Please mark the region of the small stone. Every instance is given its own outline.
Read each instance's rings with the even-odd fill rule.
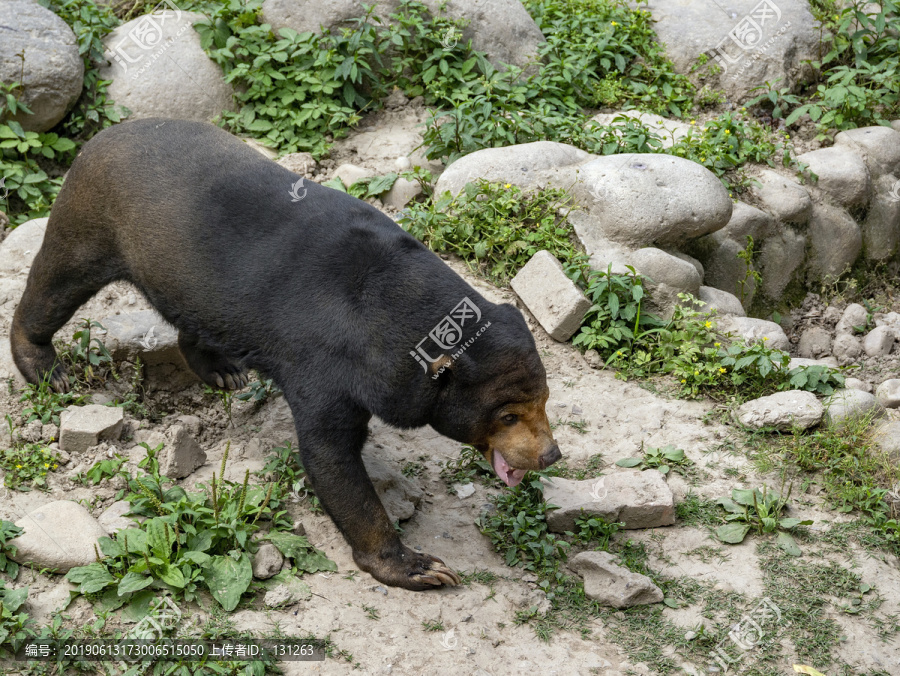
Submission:
[[[411,163],[408,157],[402,156],[395,159],[395,166],[398,171],[406,171],[410,169]]]
[[[800,339],[798,347],[798,351],[801,357],[806,358],[814,359],[831,354],[831,350],[832,342],[830,333],[823,328],[814,326],[804,331]]]
[[[900,407],[900,379],[890,379],[881,383],[877,388],[875,392],[875,396],[880,404],[887,408],[896,408]]]
[[[42,426],[41,435],[41,442],[48,444],[58,440],[59,436],[59,427],[51,422]]]
[[[872,437],[877,446],[884,452],[888,454],[893,462],[900,462],[900,421],[882,423],[874,432]]]
[[[274,545],[270,543],[262,543],[253,558],[252,566],[253,576],[258,579],[268,579],[277,574],[280,570],[284,561],[284,557],[278,548]]]
[[[33,420],[20,429],[18,435],[24,443],[36,443],[41,442],[43,425],[40,420]]]
[[[297,579],[293,579],[288,584],[279,584],[266,593],[264,599],[264,604],[270,608],[276,608],[291,605],[299,601],[308,599],[312,596],[309,586]]]
[[[159,456],[160,470],[161,475],[174,479],[184,478],[206,463],[208,457],[199,444],[190,434],[184,425],[172,425],[165,433],[165,445]]]
[[[591,306],[590,302],[572,281],[566,276],[560,263],[550,252],[542,250],[536,253],[517,274],[510,283],[511,287],[549,335],[554,339],[562,342],[566,341],[580,328],[583,317]]]
[[[277,160],[277,164],[301,176],[307,177],[311,177],[316,168],[317,164],[315,160],[311,154],[307,152],[297,152],[288,154]]]
[[[631,571],[617,564],[616,557],[608,552],[594,551],[586,551],[579,554],[572,559],[571,567],[584,578],[584,587],[586,596],[604,605],[620,608],[663,602],[664,594],[648,577]]]
[[[663,475],[657,471],[622,470],[596,479],[578,481],[559,478],[543,479],[545,503],[557,506],[546,514],[550,532],[562,532],[575,530],[575,519],[583,514],[600,517],[609,522],[623,522],[626,529],[652,528],[674,524],[674,496]]]
[[[723,318],[719,322],[719,329],[726,333],[732,333],[744,339],[746,343],[762,342],[769,348],[787,351],[791,345],[782,327],[774,322],[766,320],[746,317],[738,317],[732,316]]]
[[[199,417],[192,415],[182,415],[177,418],[177,420],[192,436],[197,437],[202,433],[202,423]]]
[[[860,340],[854,336],[848,333],[841,333],[835,337],[832,347],[832,352],[841,364],[846,364],[851,363],[859,358],[862,354],[862,344]]]
[[[867,323],[868,312],[864,306],[856,303],[852,303],[847,306],[835,328],[836,334],[844,334],[857,335],[856,327],[865,327]]]
[[[863,341],[863,349],[867,355],[871,357],[880,356],[887,356],[892,350],[895,340],[895,334],[893,329],[887,326],[877,326],[866,335]]]
[[[113,535],[119,531],[134,527],[136,523],[143,522],[146,517],[137,515],[129,517],[125,516],[131,510],[131,504],[125,500],[120,500],[113,503],[98,517],[98,522],[109,535]]]
[[[31,563],[38,569],[47,568],[64,574],[74,567],[88,565],[96,560],[95,547],[99,538],[108,535],[100,525],[81,504],[70,501],[56,501],[42,506],[14,523],[24,529],[24,533],[9,541],[8,545],[16,548],[16,553],[10,557],[22,564]]]
[[[384,458],[364,452],[363,459],[366,470],[391,521],[401,521],[411,518],[415,512],[416,507],[424,496],[423,490],[416,484],[400,473],[396,466],[387,462]]]
[[[848,389],[853,389],[860,390],[865,392],[872,393],[874,388],[871,384],[856,378],[850,377],[845,378],[844,386]]]
[[[575,415],[579,416],[583,414],[583,411],[580,406],[576,405],[572,405],[572,414]]]
[[[864,391],[853,389],[841,389],[834,392],[825,402],[826,414],[825,419],[827,423],[833,427],[843,427],[847,422],[869,414],[880,418],[884,413],[884,408],[875,396]]]
[[[739,299],[731,293],[707,286],[700,286],[698,299],[705,303],[704,311],[709,312],[714,310],[720,315],[727,315],[746,316],[746,313]]]
[[[793,390],[777,393],[746,402],[736,410],[735,417],[743,425],[756,428],[771,427],[787,432],[795,427],[805,430],[820,423],[824,415],[824,407],[812,392]]]
[[[584,357],[586,361],[591,368],[598,369],[603,368],[603,361],[596,349],[590,349],[585,352]]]
[[[415,197],[422,193],[422,189],[419,183],[401,177],[397,179],[392,187],[385,193],[381,197],[384,206],[399,210],[415,199]]]
[[[124,412],[122,408],[92,404],[85,406],[70,406],[61,414],[60,437],[60,448],[70,452],[84,452],[89,448],[98,444],[100,440],[119,440],[124,422]]]
[[[470,497],[475,493],[475,489],[474,484],[470,483],[465,484],[456,484],[454,488],[457,495],[460,499],[464,499]]]
[[[345,187],[349,188],[356,182],[374,175],[374,171],[351,164],[342,164],[335,170],[334,175],[340,178]]]

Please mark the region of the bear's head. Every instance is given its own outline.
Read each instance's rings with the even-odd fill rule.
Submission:
[[[505,304],[492,307],[482,318],[480,325],[464,343],[465,349],[446,355],[431,366],[440,388],[437,405],[433,411],[431,424],[438,432],[458,441],[472,445],[482,453],[501,479],[509,486],[518,485],[527,470],[543,470],[561,458],[561,453],[553,437],[545,409],[549,394],[545,371],[532,336],[520,312],[513,306]]]

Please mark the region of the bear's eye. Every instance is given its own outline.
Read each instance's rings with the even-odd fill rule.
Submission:
[[[518,421],[518,416],[515,414],[508,414],[501,417],[501,421],[508,425],[512,425]]]

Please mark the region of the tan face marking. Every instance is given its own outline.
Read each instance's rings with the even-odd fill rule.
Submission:
[[[536,470],[542,469],[539,459],[555,445],[545,407],[550,392],[546,388],[539,399],[528,402],[514,403],[504,406],[498,413],[484,442],[476,445],[482,452],[489,463],[493,462],[492,452],[499,452],[513,469]],[[504,422],[505,416],[516,416],[515,422],[511,423]]]

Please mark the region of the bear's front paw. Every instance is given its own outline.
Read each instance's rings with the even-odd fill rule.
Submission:
[[[385,584],[418,591],[445,586],[454,586],[460,584],[461,578],[440,559],[431,555],[418,553],[402,545],[400,549],[386,554],[368,554],[354,551],[354,560],[361,569],[369,573],[376,579]]]

